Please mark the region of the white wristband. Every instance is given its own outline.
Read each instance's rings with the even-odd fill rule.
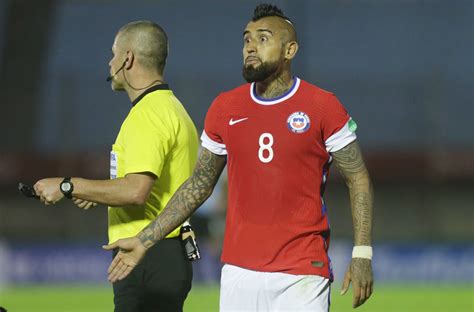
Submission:
[[[362,258],[372,260],[373,252],[372,247],[370,246],[354,246],[353,249],[352,254],[352,258]]]

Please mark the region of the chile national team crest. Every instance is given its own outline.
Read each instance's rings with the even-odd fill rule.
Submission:
[[[310,121],[309,117],[306,113],[302,112],[295,112],[291,114],[287,120],[287,123],[288,127],[292,132],[297,133],[303,133],[307,131],[309,129],[310,125]]]

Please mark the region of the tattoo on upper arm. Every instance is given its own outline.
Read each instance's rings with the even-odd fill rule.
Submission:
[[[204,148],[200,154],[192,176],[185,182],[181,186],[172,197],[161,214],[156,217],[146,228],[139,233],[138,237],[145,247],[150,247],[159,240],[163,238],[170,232],[183,222],[210,196],[226,164],[226,156],[217,155]]]
[[[345,147],[338,151],[333,153],[332,156],[334,160],[336,165],[341,173],[345,178],[354,173],[361,172],[359,171],[365,170],[365,166],[359,146],[356,140]]]

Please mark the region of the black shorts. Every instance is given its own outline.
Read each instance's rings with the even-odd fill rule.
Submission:
[[[114,296],[115,312],[175,312],[182,311],[184,302],[191,288],[192,276],[193,275],[191,262],[185,256],[185,252],[180,238],[163,239],[148,250],[144,258],[130,274],[124,279],[113,284]],[[114,251],[114,258],[117,252],[118,251]]]

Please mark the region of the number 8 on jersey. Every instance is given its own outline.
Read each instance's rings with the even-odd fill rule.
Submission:
[[[273,159],[274,153],[272,147],[272,146],[274,142],[273,137],[271,133],[264,133],[260,135],[259,140],[259,145],[260,147],[258,151],[258,156],[260,161],[264,163],[268,163]],[[266,156],[263,154],[267,154],[268,155]],[[263,152],[267,151],[267,153],[265,153]],[[267,141],[267,143],[264,142]]]

